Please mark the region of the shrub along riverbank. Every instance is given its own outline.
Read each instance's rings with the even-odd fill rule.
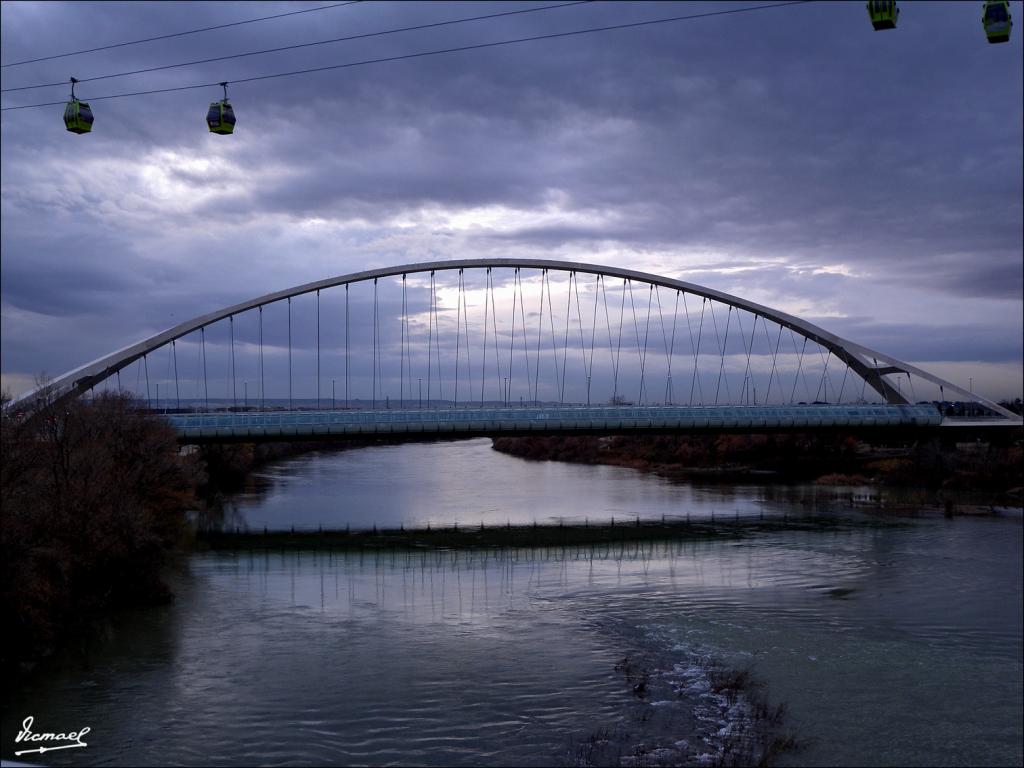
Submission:
[[[1024,465],[1024,450],[1019,441],[1003,445],[980,443],[945,445],[938,441],[875,445],[841,434],[777,434],[769,435],[688,435],[592,437],[505,437],[494,439],[495,450],[528,459],[616,465],[677,477],[694,477],[714,481],[755,480],[759,482],[818,482],[823,484],[912,486],[959,491],[987,491],[1019,497]]]
[[[170,554],[186,537],[185,512],[195,504],[202,473],[198,460],[180,454],[172,427],[157,419],[138,416],[128,397],[104,394],[91,401],[71,401],[28,414],[4,412],[0,429],[2,452],[0,475],[0,610],[3,622],[2,667],[5,674],[21,671],[59,646],[88,636],[96,620],[122,608],[166,602],[172,596],[161,575]]]

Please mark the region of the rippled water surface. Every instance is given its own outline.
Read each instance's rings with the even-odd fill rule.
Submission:
[[[786,726],[805,746],[776,760],[791,765],[1020,765],[1024,710],[1022,687],[1022,528],[1019,513],[987,518],[947,518],[930,513],[893,520],[781,491],[694,489],[620,469],[529,463],[494,454],[483,441],[357,451],[295,460],[275,469],[269,494],[240,499],[238,514],[254,525],[279,524],[288,509],[311,525],[366,520],[336,516],[376,498],[376,511],[396,522],[447,521],[446,513],[525,517],[736,513],[800,515],[810,506],[848,521],[829,531],[790,530],[739,539],[542,550],[355,553],[280,552],[194,555],[176,579],[177,603],[118,623],[111,636],[87,657],[39,675],[28,688],[4,699],[2,755],[13,758],[13,735],[24,716],[34,714],[37,731],[91,727],[87,748],[46,754],[47,764],[305,764],[540,765],[625,759],[642,748],[666,761],[714,757],[739,713],[708,690],[708,664],[751,669],[769,702],[787,705]],[[643,699],[633,689],[639,669],[652,678]],[[375,485],[361,469],[378,467]],[[360,488],[342,491],[357,476]]]

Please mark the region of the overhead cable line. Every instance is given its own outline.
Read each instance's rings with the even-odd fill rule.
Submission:
[[[787,2],[733,9],[619,24],[484,43],[378,58],[259,76],[230,80],[231,85],[354,67],[459,52],[484,49],[533,41],[561,38],[598,32],[626,29],[665,23],[741,13],[809,3],[811,0],[791,0]],[[220,85],[220,81],[196,84],[90,97],[89,101],[95,101],[198,89]],[[66,104],[65,100],[0,108],[0,112]]]
[[[591,3],[595,0],[575,0],[569,2],[465,18],[447,20],[375,32],[365,33],[319,41],[304,43],[229,55],[177,63],[94,77],[77,78],[77,82],[81,83],[147,73],[157,71],[284,51],[405,32],[414,31],[463,23],[548,10]],[[2,93],[60,86],[67,87],[67,80],[58,82],[1,89]]]
[[[204,32],[307,13],[331,9],[358,3],[363,0],[350,0],[323,6],[223,24],[136,40],[102,46],[94,48],[7,63],[0,65],[0,68],[10,67],[67,57],[94,52],[178,37]]]

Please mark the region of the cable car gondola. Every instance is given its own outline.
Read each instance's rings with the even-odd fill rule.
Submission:
[[[867,8],[873,28],[877,31],[895,28],[899,13],[895,0],[869,0],[867,3]]]
[[[78,80],[72,77],[71,82],[72,86],[71,99],[67,104],[64,115],[64,122],[68,131],[78,134],[87,133],[91,131],[94,118],[88,103],[77,100],[74,93],[74,87]]]
[[[224,97],[221,101],[211,103],[206,119],[210,132],[216,133],[222,135],[228,135],[233,133],[236,120],[232,107],[228,101],[226,89],[227,82],[221,82],[220,84],[224,89]]]
[[[982,21],[989,44],[1008,42],[1012,23],[1008,0],[986,0],[983,11]]]

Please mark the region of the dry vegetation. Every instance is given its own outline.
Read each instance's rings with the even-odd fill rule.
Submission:
[[[503,437],[494,440],[494,449],[528,459],[617,465],[674,476],[696,475],[706,479],[734,480],[756,476],[758,481],[809,482],[849,485],[869,484],[1004,492],[1021,486],[1024,451],[1019,440],[1001,445],[981,443],[966,445],[945,445],[937,440],[870,445],[849,434],[793,434],[762,435],[681,435],[593,437]]]
[[[2,413],[2,470],[0,474],[0,570],[0,609],[3,613],[2,665],[5,672],[26,668],[62,643],[89,632],[94,619],[122,607],[153,604],[168,600],[171,594],[160,576],[169,552],[178,545],[185,530],[185,512],[194,502],[200,468],[190,457],[180,455],[172,428],[156,419],[139,417],[126,397],[103,395],[94,400],[42,405],[35,413]]]

